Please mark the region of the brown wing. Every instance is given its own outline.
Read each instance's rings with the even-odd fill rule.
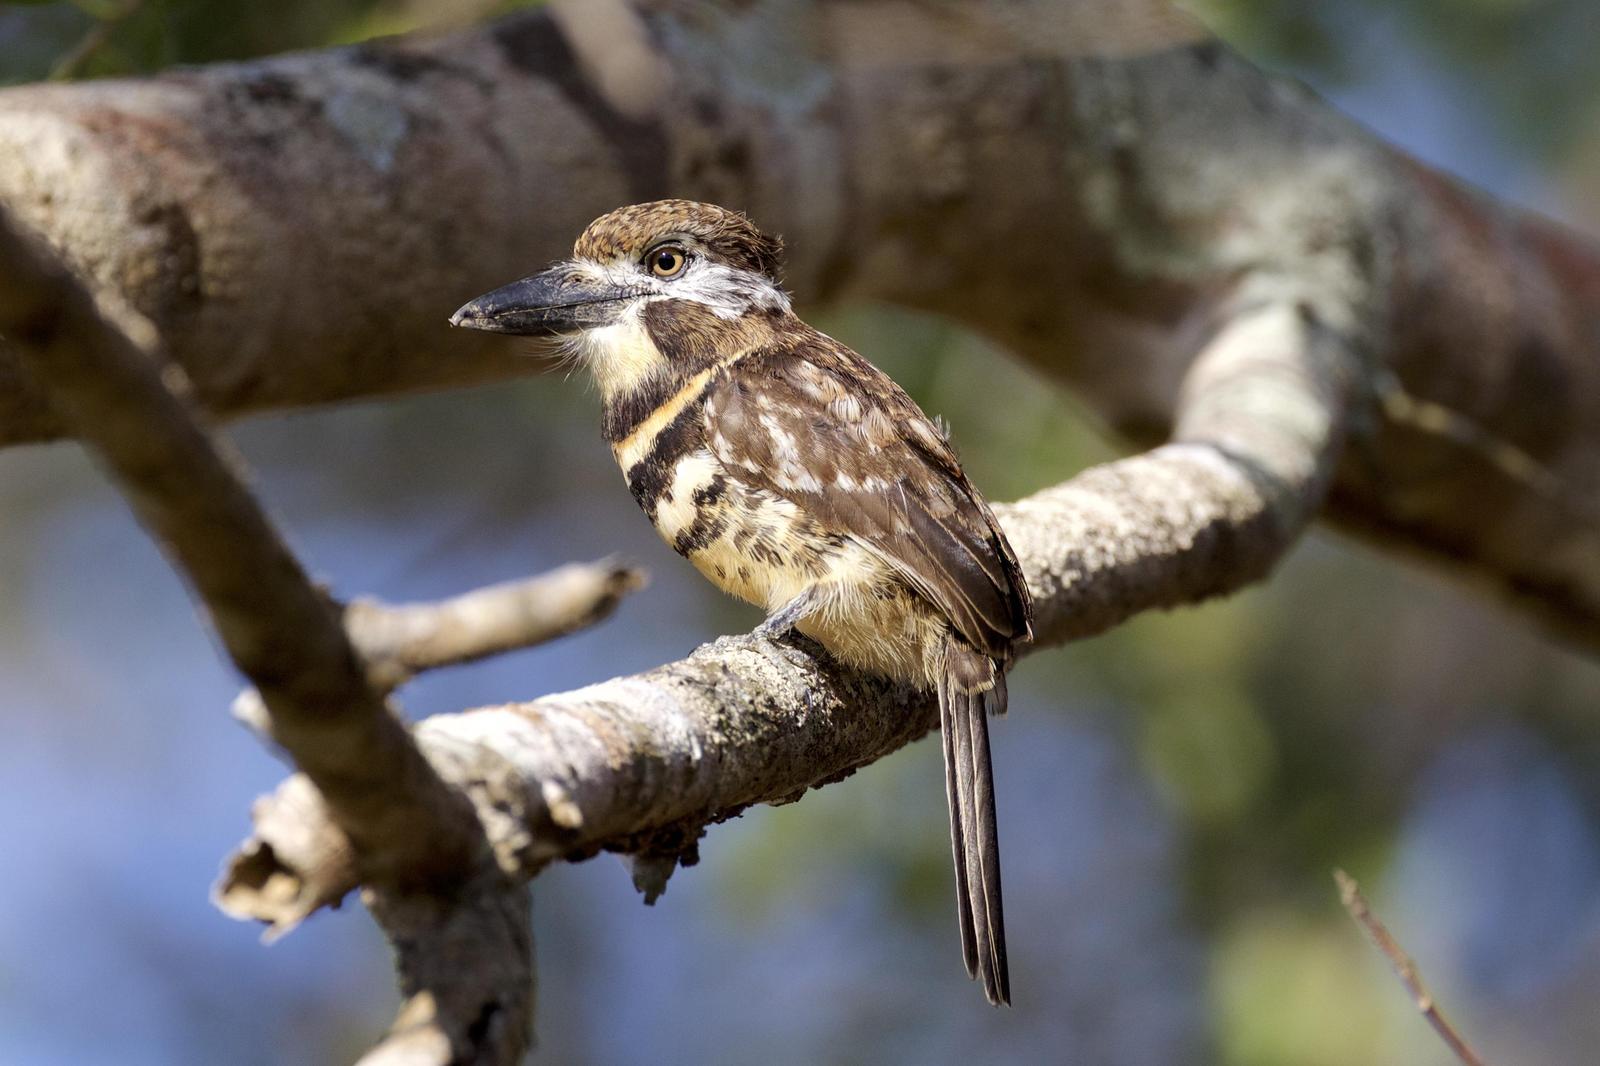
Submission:
[[[735,364],[707,398],[708,436],[717,458],[753,484],[792,500],[831,532],[850,535],[887,559],[917,592],[938,608],[966,642],[994,657],[1009,658],[1013,642],[1030,636],[1030,600],[1017,562],[989,508],[967,480],[946,441],[913,401],[886,375],[831,338],[808,330],[791,344],[754,353]]]

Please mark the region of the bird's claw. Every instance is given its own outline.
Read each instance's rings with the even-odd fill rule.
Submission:
[[[770,615],[752,631],[754,636],[769,639],[776,639],[789,633],[810,611],[815,598],[814,591],[809,589],[796,596]]]

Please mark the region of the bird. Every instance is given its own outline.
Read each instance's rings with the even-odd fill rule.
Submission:
[[[577,239],[571,257],[470,301],[451,316],[452,325],[497,333],[558,338],[570,357],[591,373],[600,395],[602,431],[633,495],[667,543],[721,589],[767,613],[756,633],[776,638],[798,630],[843,664],[937,692],[962,950],[968,977],[979,978],[990,1004],[1010,1004],[1010,991],[988,718],[1007,710],[1006,673],[1018,645],[1032,639],[1032,604],[1021,567],[990,507],[966,476],[944,431],[889,376],[845,345],[800,320],[782,283],[783,245],[739,211],[677,198],[621,207],[594,220]]]

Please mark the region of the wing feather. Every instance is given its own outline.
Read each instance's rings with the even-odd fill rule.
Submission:
[[[921,596],[937,607],[966,642],[991,656],[1009,658],[1012,642],[1029,636],[1031,611],[1027,590],[1013,553],[986,503],[971,485],[942,435],[892,379],[831,338],[810,330],[792,342],[768,348],[739,360],[714,388],[706,403],[711,445],[719,460],[758,486],[793,501],[832,532],[851,536],[889,562]]]

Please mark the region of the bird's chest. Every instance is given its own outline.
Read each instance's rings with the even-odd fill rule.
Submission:
[[[843,539],[829,536],[793,502],[748,484],[724,467],[706,447],[696,446],[679,455],[653,465],[637,463],[624,468],[630,490],[663,539],[722,590],[771,611],[826,575]]]

